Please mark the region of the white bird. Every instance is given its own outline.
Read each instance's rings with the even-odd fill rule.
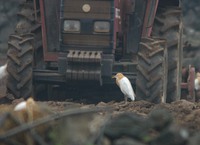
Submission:
[[[25,101],[23,101],[19,103],[14,107],[14,111],[19,111],[29,109],[37,106],[36,105],[36,104],[34,100],[32,99],[34,98],[30,98]]]
[[[200,73],[198,72],[197,72],[194,84],[195,88],[196,91],[200,90]]]
[[[19,111],[25,109],[26,109],[27,105],[27,102],[25,101],[23,101],[21,102],[15,106],[14,111]]]
[[[113,78],[116,78],[116,84],[117,84],[124,95],[125,99],[125,104],[127,103],[127,99],[129,98],[133,101],[134,101],[136,96],[133,89],[131,84],[128,78],[126,77],[121,73],[117,73],[114,77],[113,75]]]
[[[7,62],[6,64],[0,67],[0,79],[4,78],[7,74]]]

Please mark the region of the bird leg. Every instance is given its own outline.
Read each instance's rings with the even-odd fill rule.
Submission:
[[[127,101],[128,97],[124,96],[125,102],[124,100],[124,104],[120,104],[119,106],[121,107],[125,107],[127,105]]]
[[[125,100],[125,104],[126,106],[127,102],[128,97],[126,96],[124,96]]]

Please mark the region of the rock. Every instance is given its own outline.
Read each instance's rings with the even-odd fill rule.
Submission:
[[[119,115],[111,120],[105,127],[104,134],[107,137],[112,140],[114,140],[123,137],[131,137],[135,139],[147,143],[145,142],[149,142],[155,138],[158,134],[155,130],[151,128],[151,126],[148,121],[144,118],[134,113],[124,113],[120,115]]]
[[[196,105],[192,102],[182,99],[183,100],[176,101],[171,103],[174,105],[178,105],[178,106],[183,108],[186,107],[190,109],[193,109],[195,106]]]
[[[200,141],[200,132],[198,133],[197,133],[189,139],[189,141],[188,145],[199,145]]]
[[[114,141],[113,145],[145,145],[145,144],[137,141],[131,138],[119,138],[121,139],[116,139],[118,140]]]
[[[185,115],[185,122],[187,122],[187,124],[186,124],[189,128],[190,129],[194,129],[195,127],[196,130],[200,130],[200,126],[197,124],[200,124],[200,109],[196,109],[198,110],[194,110],[190,115],[189,113],[186,117]]]
[[[142,129],[145,124],[144,119],[140,117],[133,113],[124,113],[115,117],[106,125],[104,133],[106,136],[112,139],[120,138],[122,136],[133,136],[137,138],[141,136],[142,136],[143,132]]]
[[[187,141],[189,137],[189,135],[188,131],[175,125],[171,125],[169,129],[165,130],[162,132],[161,132],[160,136],[158,136],[155,140],[150,143],[153,145],[182,145],[186,144]]]
[[[163,109],[157,110],[158,109],[154,110],[149,114],[149,119],[148,119],[150,124],[151,124],[153,128],[159,131],[161,131],[167,128],[172,123],[173,119],[171,114],[167,110]]]
[[[106,137],[105,136],[100,140],[100,142],[96,144],[98,145],[111,145],[111,141]]]
[[[97,131],[101,130],[102,126],[101,125],[105,124],[106,119],[103,117],[99,116],[95,113],[89,113],[91,112],[87,113],[82,113],[68,116],[57,122],[56,126],[54,126],[52,133],[54,135],[51,139],[54,145],[55,144],[59,144],[78,145],[92,145],[96,141],[99,136],[99,132]],[[110,145],[104,140],[100,140],[106,144],[104,145]]]
[[[187,114],[190,114],[192,110],[193,111],[196,107],[195,103],[187,101],[188,100],[178,100],[180,101],[173,102],[171,103],[171,107],[173,107],[175,111],[176,109],[178,111],[179,109],[182,113],[183,112]]]
[[[99,102],[96,106],[100,107],[104,107],[108,105],[104,102]]]

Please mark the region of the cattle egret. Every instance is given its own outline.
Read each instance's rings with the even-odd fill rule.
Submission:
[[[194,84],[195,86],[195,90],[198,90],[196,91],[200,90],[200,73],[197,73],[196,76]]]
[[[14,111],[19,111],[28,109],[26,108],[28,107],[32,106],[30,107],[35,106],[35,100],[34,102],[33,98],[29,98],[27,101],[23,101],[18,104],[15,106]]]
[[[124,95],[125,99],[125,104],[127,103],[127,99],[130,98],[133,102],[135,99],[135,94],[133,90],[132,86],[128,78],[126,77],[121,73],[117,73],[114,77],[113,75],[113,78],[116,78],[116,84],[117,84]]]
[[[6,64],[0,67],[0,79],[4,78],[7,74],[7,64]]]
[[[21,102],[15,106],[14,111],[19,111],[25,109],[26,109],[27,103],[26,101],[23,101]]]

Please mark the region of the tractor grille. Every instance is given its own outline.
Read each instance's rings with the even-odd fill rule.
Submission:
[[[63,15],[64,18],[75,19],[110,19],[111,17],[111,1],[107,0],[108,1],[96,0],[64,0]],[[92,7],[91,8],[90,12],[86,13],[82,10],[82,8],[84,4],[88,4]]]
[[[77,44],[82,45],[101,46],[109,46],[110,38],[109,36],[95,35],[76,35],[70,34],[66,34],[63,36],[63,40],[64,44],[76,45]]]
[[[80,46],[92,46],[87,48],[90,48],[96,46],[106,48],[112,48],[112,31],[110,31],[110,33],[105,34],[94,33],[94,22],[97,21],[109,21],[111,25],[111,29],[113,24],[112,18],[114,15],[114,8],[112,7],[113,1],[114,0],[63,0],[62,6],[61,9],[61,17],[62,17],[61,21],[68,20],[78,20],[80,21],[81,29],[79,33],[66,33],[62,31],[62,42],[64,46],[68,46],[70,47],[62,47],[66,49],[71,47],[70,46],[74,46],[77,48]],[[84,11],[84,5],[89,5],[89,11],[87,12]]]

